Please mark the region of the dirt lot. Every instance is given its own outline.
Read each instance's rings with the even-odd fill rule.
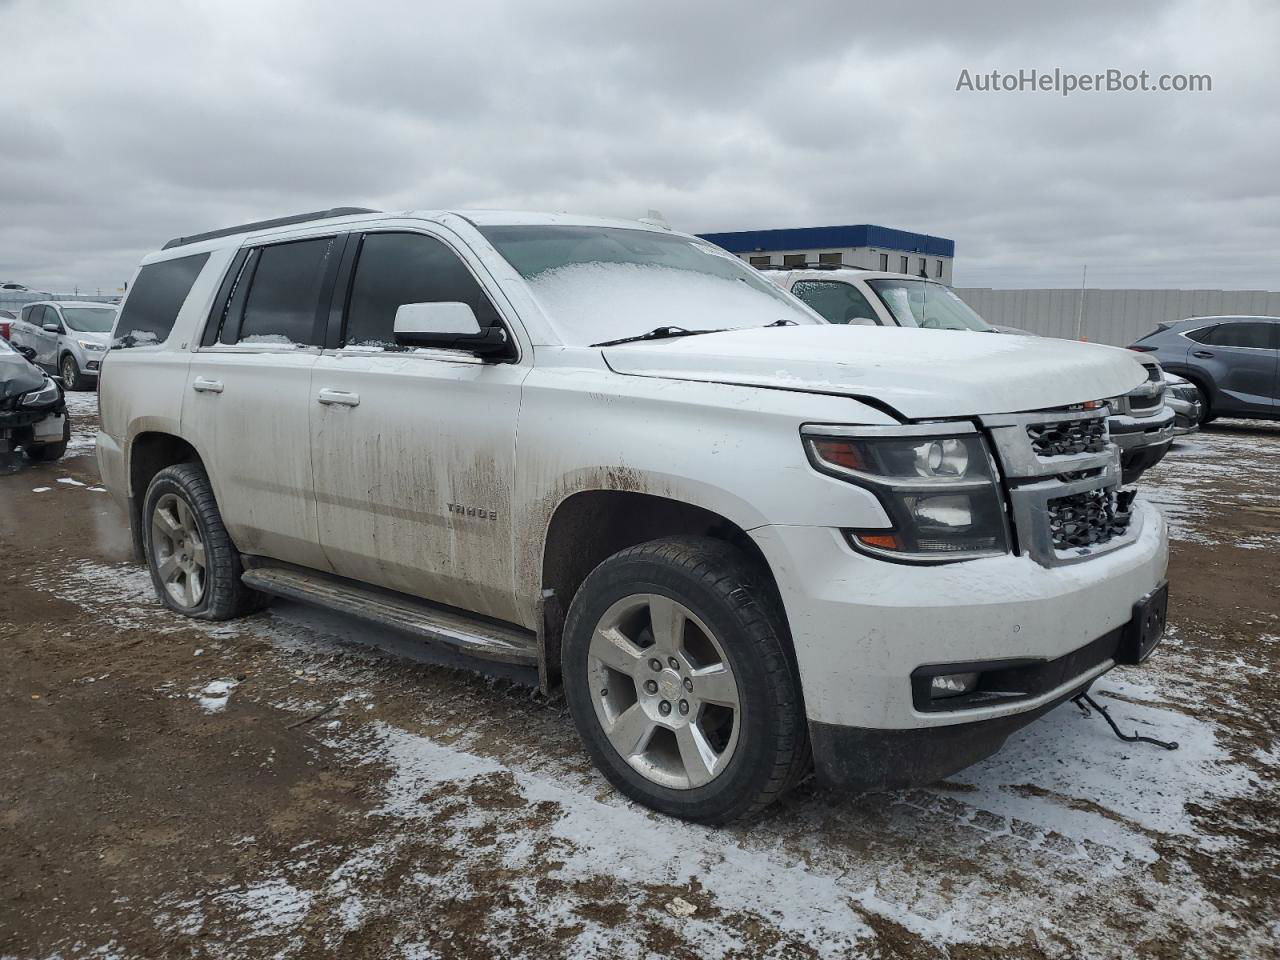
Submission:
[[[1280,957],[1280,750],[1275,739],[1280,649],[1280,428],[1228,423],[1182,443],[1143,485],[1171,518],[1172,635],[1148,667],[1115,671],[1094,688],[1125,728],[1181,742],[1178,752],[1122,743],[1069,703],[1014,737],[998,756],[933,788],[847,797],[807,785],[755,825],[719,832],[662,819],[617,798],[583,760],[562,701],[547,702],[525,688],[434,664],[413,645],[340,617],[282,603],[246,622],[201,627],[157,606],[145,573],[130,563],[124,521],[98,487],[92,452],[93,395],[77,394],[74,450],[65,461],[0,477],[0,957],[696,957]]]

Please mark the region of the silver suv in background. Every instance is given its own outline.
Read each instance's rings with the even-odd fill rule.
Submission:
[[[40,301],[23,306],[19,318],[12,323],[10,337],[15,346],[31,348],[34,352],[34,362],[48,371],[60,374],[67,390],[87,390],[95,385],[118,309],[113,305],[89,301]]]
[[[764,271],[769,279],[807,304],[830,323],[1011,334],[1021,331],[991,326],[946,285],[936,281],[910,275],[825,265],[808,265],[803,268]],[[1147,381],[1127,395],[1107,399],[1113,415],[1107,424],[1112,438],[1122,451],[1123,483],[1134,484],[1144,471],[1159,462],[1170,448],[1174,435],[1174,412],[1164,405],[1165,388],[1160,364],[1146,357],[1142,362],[1147,371]]]

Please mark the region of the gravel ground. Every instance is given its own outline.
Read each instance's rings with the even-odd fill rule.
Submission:
[[[1275,957],[1280,936],[1280,754],[1275,735],[1280,645],[1280,427],[1228,422],[1181,443],[1142,485],[1170,518],[1173,534],[1171,635],[1147,667],[1114,670],[1093,691],[1125,728],[1181,742],[1177,752],[1123,743],[1068,703],[1013,737],[1000,754],[932,788],[848,796],[807,784],[753,825],[717,831],[666,820],[618,798],[584,761],[562,701],[441,664],[422,647],[340,616],[283,603],[237,624],[198,625],[160,609],[144,572],[129,561],[125,522],[96,483],[93,394],[73,394],[73,450],[57,465],[10,465],[0,487],[0,958],[103,957],[812,957]]]

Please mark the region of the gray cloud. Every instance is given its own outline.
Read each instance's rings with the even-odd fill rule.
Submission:
[[[1084,262],[1099,285],[1280,288],[1278,63],[1269,45],[1280,32],[1280,9],[1266,3],[917,4],[906,10],[806,1],[768,8],[726,3],[613,5],[595,2],[427,4],[411,3],[86,3],[0,2],[0,277],[58,289],[117,288],[143,254],[175,235],[257,218],[351,202],[384,208],[515,207],[637,216],[654,207],[687,231],[870,222],[946,235],[957,241],[956,283],[993,286],[1075,285]],[[1213,93],[1049,94],[956,92],[959,72],[1054,69],[1211,73]]]

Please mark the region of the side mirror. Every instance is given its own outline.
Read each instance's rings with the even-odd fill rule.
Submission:
[[[15,345],[16,348],[21,355],[30,362],[34,362],[36,355],[36,350],[30,346],[20,345]]]
[[[45,332],[57,334],[61,334],[63,332],[61,326],[56,323],[45,323],[42,328]]]
[[[480,356],[489,356],[508,353],[511,346],[506,331],[498,325],[482,330],[471,307],[460,301],[401,304],[396,311],[393,328],[396,341],[400,345],[465,350]]]

